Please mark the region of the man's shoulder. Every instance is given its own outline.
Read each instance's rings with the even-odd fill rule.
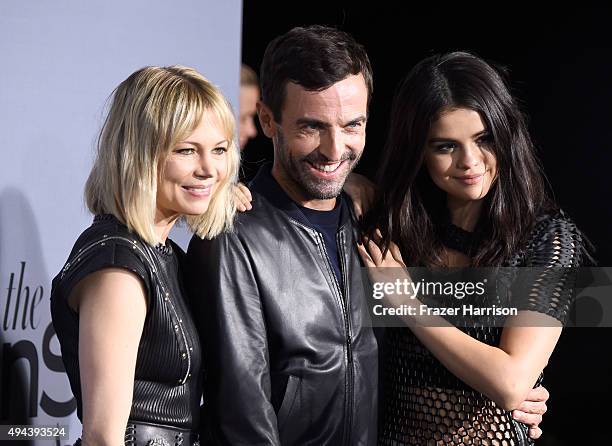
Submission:
[[[194,236],[191,242],[202,243],[225,243],[234,241],[254,239],[255,240],[261,239],[262,235],[272,232],[281,225],[286,225],[289,219],[282,211],[274,206],[260,194],[256,192],[252,192],[252,209],[245,212],[241,212],[236,214],[232,231],[223,232],[211,240],[204,240]]]
[[[254,191],[252,193],[252,209],[245,212],[238,213],[235,220],[234,229],[233,233],[240,235],[252,234],[255,231],[269,231],[271,227],[279,223],[284,223],[289,220],[288,216],[280,209],[275,206],[261,194]]]

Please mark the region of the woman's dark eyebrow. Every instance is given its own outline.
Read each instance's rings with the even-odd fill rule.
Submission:
[[[452,138],[437,137],[433,137],[435,138],[431,138],[427,141],[430,143],[445,142],[456,142],[458,141]],[[472,138],[475,139],[489,134],[488,130],[485,129],[473,135]]]
[[[430,143],[445,142],[458,142],[454,139],[450,138],[445,138],[433,137],[435,138],[431,138],[427,141]]]

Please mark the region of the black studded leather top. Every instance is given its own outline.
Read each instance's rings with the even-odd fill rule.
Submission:
[[[527,426],[512,419],[510,412],[503,410],[487,397],[468,386],[444,367],[421,343],[408,328],[386,329],[383,351],[384,404],[382,421],[379,428],[379,445],[530,445],[534,443],[527,436]],[[581,265],[586,254],[583,240],[580,233],[572,221],[560,212],[555,215],[542,217],[537,223],[525,248],[508,260],[506,266],[532,267],[541,274],[529,281],[532,285],[527,295],[528,299],[521,304],[521,309],[527,309],[550,315],[563,322],[568,315],[573,285],[566,276],[561,276],[557,273],[565,267],[576,267]],[[500,326],[459,327],[474,338],[489,345],[499,345],[502,330]],[[536,386],[542,382],[541,375]]]
[[[61,346],[62,359],[77,403],[77,415],[82,422],[82,401],[78,351],[79,315],[68,306],[68,296],[75,285],[87,275],[105,268],[123,268],[130,271],[142,280],[146,290],[147,300],[147,313],[137,355],[133,396],[130,420],[164,425],[194,430],[199,429],[199,406],[201,395],[201,355],[199,338],[188,307],[182,284],[179,258],[184,255],[181,249],[171,241],[153,248],[145,243],[111,215],[96,216],[92,225],[80,235],[64,268],[53,280],[51,298],[52,321]]]

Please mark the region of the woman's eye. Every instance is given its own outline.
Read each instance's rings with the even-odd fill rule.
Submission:
[[[434,146],[434,150],[437,152],[442,153],[450,153],[456,148],[455,144],[448,143],[446,144],[442,144]]]
[[[183,155],[190,155],[196,152],[194,148],[177,148],[174,152]]]
[[[227,152],[227,148],[225,147],[217,147],[212,150],[212,152],[215,154],[223,154]]]
[[[483,135],[476,140],[476,144],[482,147],[482,146],[487,147],[491,145],[492,141],[490,135]]]

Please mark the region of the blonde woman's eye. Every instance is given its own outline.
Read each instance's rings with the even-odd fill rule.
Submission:
[[[212,150],[212,152],[215,154],[222,154],[228,151],[226,147],[217,147]]]
[[[175,153],[177,153],[183,155],[190,155],[196,152],[194,148],[177,148],[176,150],[175,148]]]

